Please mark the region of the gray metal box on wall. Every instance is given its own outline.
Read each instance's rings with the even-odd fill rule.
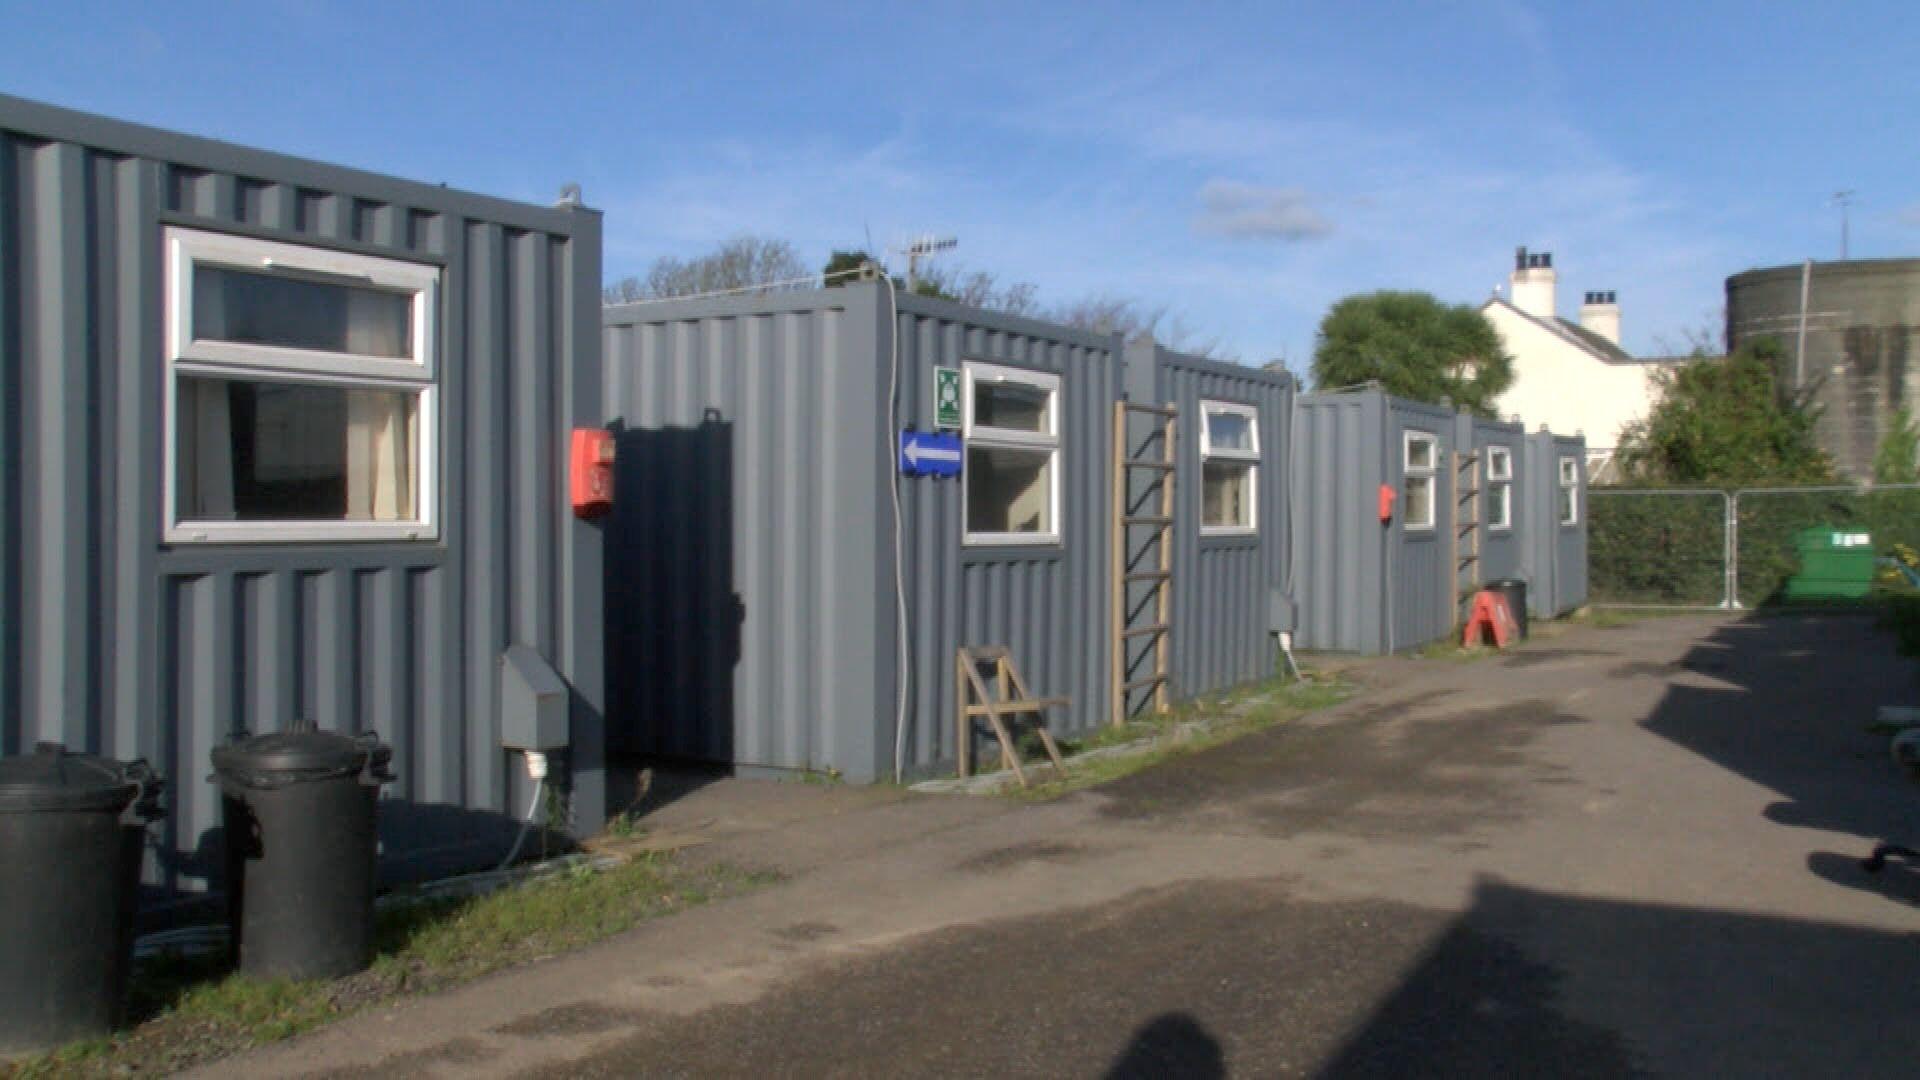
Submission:
[[[1174,407],[1178,422],[1173,540],[1171,660],[1174,698],[1184,698],[1271,676],[1277,664],[1270,593],[1288,593],[1287,560],[1292,510],[1290,464],[1295,384],[1290,374],[1182,354],[1143,338],[1126,344],[1126,392],[1132,401]],[[1209,525],[1205,520],[1203,473],[1210,459],[1225,468],[1252,467],[1252,496],[1239,509],[1248,518],[1243,525],[1226,520],[1235,507],[1215,507],[1221,519]],[[1243,416],[1255,451],[1248,457],[1225,445],[1208,447],[1208,407]],[[1133,628],[1151,622],[1152,606],[1140,607],[1146,588],[1138,586],[1126,595]],[[1144,691],[1128,704],[1139,709],[1150,694]]]
[[[1036,696],[1070,696],[1073,706],[1050,717],[1058,732],[1087,731],[1105,717],[1110,414],[1121,376],[1112,338],[901,293],[870,282],[824,289],[617,306],[605,310],[606,417],[619,433],[618,472],[606,570],[610,720],[622,750],[759,768],[834,771],[857,782],[893,775],[897,747],[908,774],[937,772],[954,762],[954,657],[958,646],[1007,645]],[[1044,543],[964,543],[962,479],[899,479],[899,559],[893,496],[901,428],[936,428],[936,368],[966,371],[970,364],[1054,381],[1057,538]],[[896,574],[905,584],[906,701],[903,714]]]
[[[1301,615],[1297,643],[1305,648],[1374,654],[1413,648],[1448,634],[1455,618],[1448,539],[1454,528],[1451,457],[1456,437],[1456,414],[1444,408],[1365,391],[1303,395],[1298,400],[1293,468],[1295,513],[1292,540],[1297,561],[1294,576]],[[1417,484],[1409,486],[1410,436],[1426,448],[1426,464],[1414,468]],[[1377,511],[1382,484],[1395,494],[1391,519],[1383,524]],[[1408,506],[1416,487],[1426,496],[1423,507]]]
[[[171,811],[147,869],[150,883],[182,890],[206,885],[219,818],[219,793],[205,781],[211,749],[238,731],[271,732],[301,718],[333,731],[376,730],[393,748],[398,777],[381,809],[385,869],[402,877],[489,863],[508,844],[530,783],[502,745],[499,657],[514,642],[533,648],[569,686],[565,772],[576,828],[594,830],[603,818],[599,530],[568,513],[564,455],[568,428],[600,423],[600,216],[590,209],[535,207],[217,143],[0,96],[0,457],[10,464],[0,490],[0,753],[16,754],[44,739],[118,758],[145,756],[168,776]],[[217,520],[237,488],[188,499],[175,487],[223,475],[212,459],[185,474],[164,467],[189,436],[167,419],[182,394],[207,422],[225,396],[200,392],[245,349],[181,351],[168,320],[203,317],[168,280],[197,249],[386,268],[426,284],[409,294],[409,331],[368,362],[406,389],[411,427],[381,429],[399,480],[414,520],[389,508],[333,531],[284,529]],[[308,386],[309,354],[274,385]],[[229,271],[271,276],[270,259],[240,260]]]
[[[507,648],[500,658],[501,743],[507,748],[528,751],[545,751],[565,748],[569,742],[569,692],[564,682],[539,653],[525,645],[515,644]]]

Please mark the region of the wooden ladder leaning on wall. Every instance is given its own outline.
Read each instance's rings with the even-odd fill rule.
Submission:
[[[1176,409],[1122,401],[1114,403],[1114,425],[1111,615],[1111,723],[1117,727],[1127,722],[1129,694],[1151,688],[1156,713],[1169,710],[1171,606],[1176,428]],[[1130,584],[1144,584],[1156,610],[1152,623],[1131,627]],[[1130,680],[1129,641],[1148,638],[1154,668],[1148,674]],[[1129,418],[1136,415],[1146,418],[1152,429],[1136,448],[1129,435]],[[1129,502],[1135,473],[1151,475],[1137,506]],[[1157,569],[1136,569],[1134,564],[1157,546]],[[1158,513],[1139,513],[1157,490]],[[1159,444],[1159,455],[1149,455],[1155,442]]]
[[[1462,597],[1474,593],[1482,583],[1482,541],[1480,452],[1454,451],[1453,456],[1452,485],[1454,497],[1450,588],[1442,591],[1449,608],[1448,626],[1457,631],[1461,625]]]

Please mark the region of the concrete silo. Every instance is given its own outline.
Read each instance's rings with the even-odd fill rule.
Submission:
[[[1820,262],[1752,270],[1729,277],[1726,281],[1728,350],[1752,339],[1774,335],[1786,347],[1783,384],[1807,388],[1814,404],[1822,410],[1817,435],[1844,475],[1856,479],[1870,478],[1876,447],[1895,410],[1920,398],[1920,275],[1920,258]]]

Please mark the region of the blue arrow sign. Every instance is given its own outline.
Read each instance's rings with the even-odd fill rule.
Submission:
[[[962,439],[958,436],[950,433],[902,431],[900,442],[899,467],[903,475],[914,476],[952,477],[961,474],[963,457]]]

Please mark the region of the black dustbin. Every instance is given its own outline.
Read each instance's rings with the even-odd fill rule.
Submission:
[[[25,1052],[110,1032],[123,1017],[145,825],[160,817],[160,781],[143,760],[121,763],[44,742],[31,754],[0,759],[0,955],[0,1054]]]
[[[330,978],[361,971],[371,963],[377,839],[377,804],[380,785],[393,779],[387,768],[392,752],[372,733],[350,736],[307,729],[243,738],[213,751],[214,778],[223,792],[228,910],[235,961],[240,971],[255,977]]]
[[[1506,579],[1489,583],[1485,588],[1501,594],[1505,597],[1518,626],[1519,636],[1523,639],[1527,638],[1529,629],[1528,616],[1528,585],[1526,581],[1518,579]]]

